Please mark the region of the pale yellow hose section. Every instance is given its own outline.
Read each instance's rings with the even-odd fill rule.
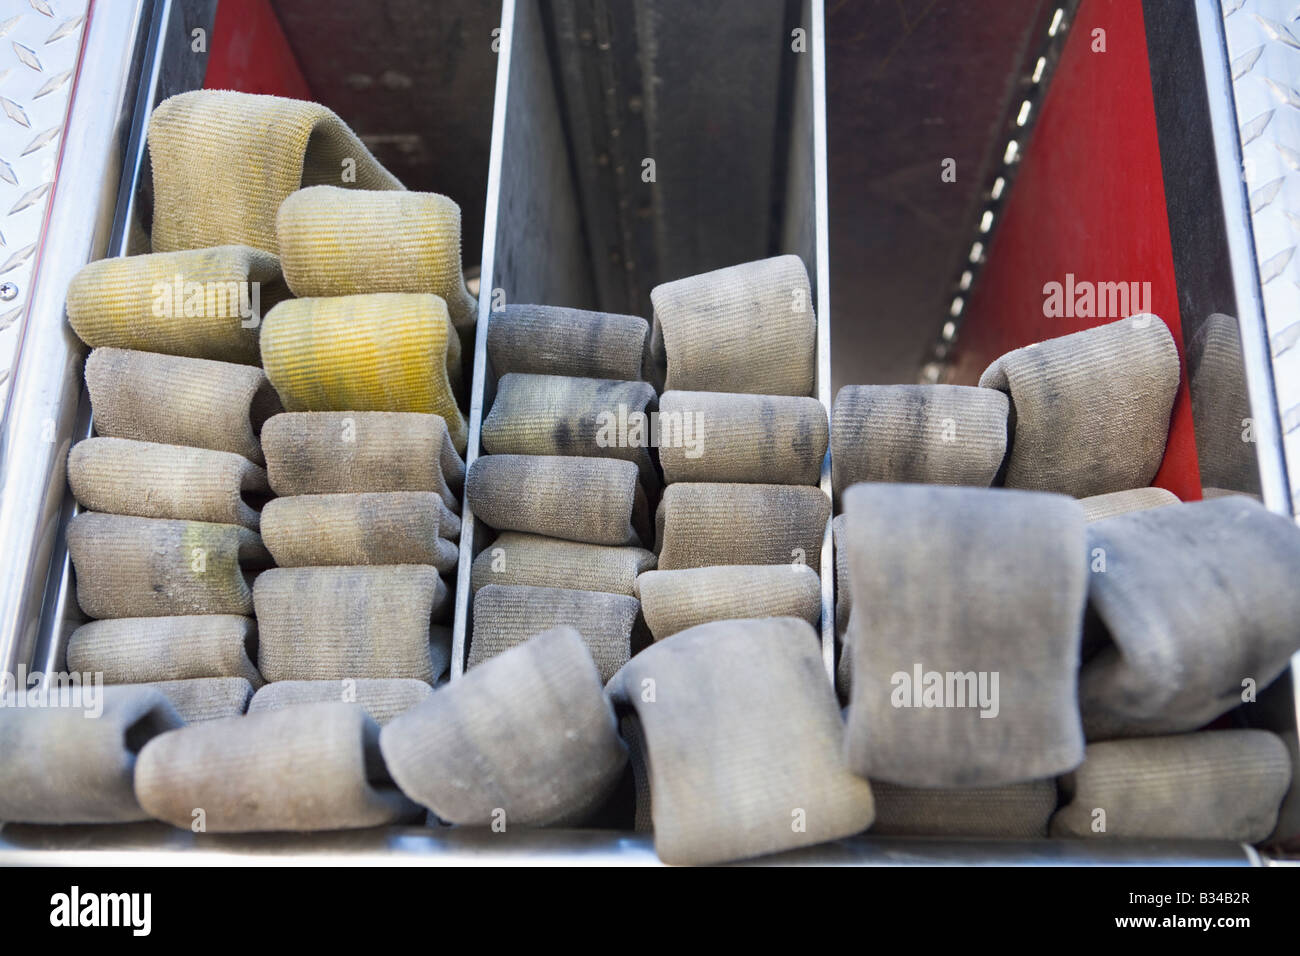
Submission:
[[[362,191],[326,185],[296,191],[283,202],[277,215],[277,238],[285,279],[298,297],[336,296],[383,292],[431,293],[444,298],[453,324],[458,330],[475,325],[477,304],[464,285],[461,258],[461,210],[453,200],[440,194],[397,191]]]
[[[463,454],[466,446],[466,423],[454,399],[448,368],[460,368],[460,342],[453,331],[444,300],[432,294],[377,293],[366,295],[288,300],[274,307],[264,320],[260,347],[264,366],[287,411],[388,411],[434,413],[443,417],[457,451]]]
[[[86,344],[96,348],[111,347],[253,365],[259,364],[258,338],[259,312],[283,295],[278,259],[273,254],[243,245],[229,245],[212,248],[96,260],[83,267],[68,286],[67,311],[71,327]]]
[[[276,253],[275,217],[283,200],[302,187],[326,184],[361,190],[402,190],[401,182],[388,173],[337,114],[318,104],[272,96],[200,89],[175,96],[158,105],[150,119],[148,139],[153,171],[154,201],[152,240],[154,251],[170,251],[239,243]]]

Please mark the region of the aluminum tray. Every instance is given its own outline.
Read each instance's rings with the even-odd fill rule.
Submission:
[[[568,105],[618,84],[624,56],[606,21],[584,21],[577,5],[505,0],[496,92],[469,458],[475,456],[492,380],[484,346],[493,288],[504,289],[510,300],[611,308],[649,315],[645,296],[653,282],[784,251],[800,253],[810,270],[819,322],[818,398],[829,406],[829,316],[823,2],[754,4],[750,16],[781,17],[780,32],[807,29],[808,51],[770,114],[782,118],[781,135],[754,122],[716,128],[693,191],[662,196],[643,219],[609,149],[615,127],[626,144],[622,159],[691,163],[691,103],[670,81],[682,70],[722,69],[735,36],[753,36],[733,20],[724,44],[699,21],[686,20],[661,49],[668,60],[655,104],[640,90],[642,114],[625,128],[616,112],[578,122]],[[63,153],[40,250],[58,249],[58,256],[38,256],[0,446],[0,667],[58,668],[76,613],[62,533],[72,509],[61,468],[67,448],[90,427],[79,374],[83,351],[62,320],[66,282],[84,261],[127,251],[144,169],[142,130],[153,102],[201,83],[202,69],[189,54],[188,28],[211,11],[211,0],[123,0],[103,16],[92,6],[67,117],[77,148]],[[0,826],[0,864],[352,864],[373,863],[654,864],[652,842],[645,834],[566,830],[493,834],[444,828],[399,828],[302,835],[197,835],[155,823],[104,827]],[[941,864],[1012,865],[1177,864],[1259,865],[1271,861],[1251,848],[1228,843],[904,840],[867,836],[833,842],[756,862],[876,865]],[[1215,0],[1198,0],[1206,76],[1222,170],[1230,170],[1243,152],[1234,116],[1256,78],[1231,71]],[[767,186],[730,183],[751,146],[734,139],[749,126],[768,143]],[[1300,436],[1291,414],[1266,439],[1259,456],[1275,466],[1274,506],[1286,498],[1282,442]],[[455,637],[457,673],[464,661],[472,532],[463,536]],[[777,199],[762,211],[747,203],[746,229],[722,230],[712,218],[743,190]],[[1243,312],[1261,299],[1252,243],[1232,261]],[[833,582],[828,533],[822,558],[824,652],[832,662]],[[1249,367],[1256,404],[1276,408],[1267,352]],[[1291,394],[1288,350],[1278,347],[1271,356],[1278,394]],[[1290,341],[1281,304],[1262,298],[1269,327],[1279,341]],[[1253,211],[1230,185],[1218,197],[1243,226]],[[692,232],[684,262],[663,240],[688,224]],[[637,3],[638,28],[653,29],[652,3]],[[1296,46],[1261,25],[1260,43]],[[1273,222],[1269,236],[1294,246],[1300,229],[1283,236]],[[1260,62],[1280,70],[1285,61],[1272,55]],[[1230,17],[1253,12],[1232,0]],[[610,13],[599,1],[580,8]]]

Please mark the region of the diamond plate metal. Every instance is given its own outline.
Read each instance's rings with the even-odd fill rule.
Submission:
[[[1263,306],[1288,475],[1292,512],[1300,516],[1300,256],[1296,255],[1300,240],[1300,4],[1293,0],[1220,0],[1238,127]]]
[[[5,401],[24,319],[40,240],[57,171],[59,150],[65,127],[89,0],[0,0],[0,283],[10,283],[18,290],[12,299],[0,301],[0,407]]]

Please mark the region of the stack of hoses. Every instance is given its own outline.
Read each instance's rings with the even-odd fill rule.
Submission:
[[[499,533],[477,556],[471,574],[473,626],[467,663],[471,670],[544,630],[570,627],[581,636],[596,663],[602,681],[608,680],[646,642],[639,636],[640,604],[635,594],[636,575],[655,566],[649,515],[661,485],[646,435],[629,437],[628,426],[656,414],[656,390],[640,378],[648,324],[638,317],[543,306],[508,305],[490,318],[487,355],[499,379],[494,400],[482,428],[483,454],[469,466],[465,498],[479,520]]]
[[[476,308],[461,278],[459,209],[447,197],[406,192],[334,114],[314,103],[206,90],[172,98],[155,109],[148,132],[155,190],[151,254],[91,263],[68,289],[68,321],[93,352],[85,368],[97,435],[72,449],[68,481],[83,508],[67,530],[79,604],[93,620],[71,635],[68,670],[135,687],[110,687],[102,711],[137,730],[57,743],[62,771],[40,779],[23,743],[63,737],[59,716],[7,714],[0,736],[17,748],[19,775],[0,817],[65,822],[160,817],[187,827],[203,816],[205,829],[317,829],[400,820],[418,812],[373,765],[378,756],[378,725],[428,696],[449,661],[449,631],[433,627],[451,602],[441,573],[455,570],[464,444],[462,342],[471,340]],[[75,812],[57,793],[128,772],[141,752],[135,799]],[[337,714],[287,706],[315,701],[359,703]],[[184,721],[205,725],[162,737],[141,753],[145,740]],[[181,796],[192,782],[207,788],[200,803]]]
[[[152,254],[89,265],[68,289],[69,323],[93,349],[85,368],[97,435],[71,449],[68,480],[83,509],[67,530],[83,624],[68,641],[67,668],[111,685],[70,704],[0,709],[0,820],[58,824],[159,819],[195,831],[320,830],[414,821],[427,811],[449,825],[490,827],[580,825],[634,790],[635,817],[668,863],[715,863],[789,850],[858,833],[1009,838],[1269,839],[1294,774],[1287,740],[1252,727],[1255,702],[1300,646],[1300,531],[1246,495],[1183,504],[1154,486],[1180,376],[1178,352],[1163,321],[1145,314],[1002,355],[977,386],[852,386],[840,391],[829,423],[814,397],[816,328],[805,266],[789,255],[667,283],[653,290],[654,320],[541,306],[508,306],[492,317],[487,340],[497,388],[481,433],[485,454],[465,469],[464,366],[475,307],[460,278],[458,209],[444,197],[406,193],[332,113],[310,104],[228,93],[191,93],[162,104],[149,128],[156,196]],[[462,491],[478,517],[498,533],[476,556],[469,672],[443,687]],[[831,445],[844,712],[822,666],[817,561],[832,506],[818,484]]]

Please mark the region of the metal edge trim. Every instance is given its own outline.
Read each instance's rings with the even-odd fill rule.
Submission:
[[[823,406],[829,423],[831,414],[830,297],[828,174],[824,0],[810,0],[812,71],[813,162],[817,288],[817,397]],[[833,511],[830,450],[828,445],[820,479],[820,488],[832,504],[832,513],[825,528],[821,552],[821,582],[822,608],[821,638],[823,662],[833,687],[835,682],[835,597],[833,537],[832,531]]]
[[[1287,467],[1279,401],[1274,378],[1275,370],[1271,357],[1270,342],[1248,187],[1243,177],[1244,157],[1222,7],[1218,0],[1196,0],[1196,13],[1201,54],[1225,223],[1225,239],[1230,256],[1246,382],[1255,428],[1255,443],[1263,503],[1272,511],[1299,519],[1294,513]],[[1300,728],[1300,652],[1292,658],[1293,724]]]
[[[475,351],[470,392],[470,418],[465,460],[466,471],[479,456],[487,367],[487,336],[495,279],[498,215],[514,27],[516,20],[516,0],[503,0],[493,114],[478,303],[478,321],[475,333]],[[475,518],[467,495],[468,479],[462,493],[461,532],[454,611],[450,679],[457,680],[464,674],[475,528]]]
[[[1223,22],[1218,0],[1197,0],[1196,13],[1210,118],[1226,228],[1225,241],[1229,251],[1249,396],[1256,429],[1256,445],[1263,501],[1270,510],[1290,516],[1291,508],[1285,461],[1282,455],[1281,425],[1268,347],[1268,335],[1248,195],[1242,176],[1242,153]]]
[[[197,834],[156,823],[78,827],[28,827],[0,829],[0,865],[11,866],[448,866],[661,866],[651,834],[601,830],[524,830],[508,841],[485,829],[394,827],[298,834]],[[732,863],[742,866],[1258,866],[1267,863],[1253,847],[1223,840],[1189,841],[1052,839],[1038,840],[955,839],[859,835]],[[61,845],[51,848],[46,841],[53,839]]]
[[[79,346],[63,318],[67,282],[84,261],[97,257],[108,241],[121,170],[119,150],[124,113],[134,103],[133,59],[140,33],[149,23],[150,0],[136,0],[128,10],[114,9],[115,17],[97,3],[88,8],[66,129],[76,131],[77,149],[69,153],[67,135],[60,145],[58,168],[41,245],[59,250],[48,263],[43,253],[33,277],[29,310],[16,360],[0,447],[0,539],[10,560],[0,581],[0,667],[10,670],[33,653],[56,543],[62,501],[61,459],[71,438],[81,383],[68,367],[79,360]]]
[[[150,15],[143,61],[144,70],[137,88],[121,170],[114,216],[105,254],[106,258],[126,256],[130,237],[130,228],[137,197],[137,187],[146,158],[148,121],[160,82],[166,30],[174,9],[173,0],[158,0]],[[51,569],[35,642],[32,669],[48,675],[59,669],[66,650],[66,634],[60,634],[68,607],[75,607],[73,568],[66,544],[66,521],[82,510],[70,493],[65,497],[65,506],[51,559]],[[83,424],[75,423],[72,438],[73,445],[93,435],[93,419],[87,416]]]

